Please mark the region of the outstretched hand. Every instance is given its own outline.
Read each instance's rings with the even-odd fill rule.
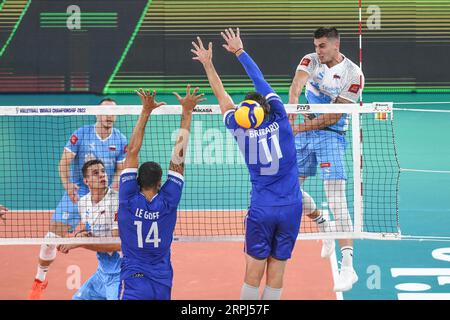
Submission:
[[[143,109],[150,112],[150,113],[155,109],[161,106],[167,104],[164,102],[158,102],[155,100],[156,92],[154,89],[151,95],[149,90],[145,91],[141,88],[139,89],[141,90],[135,90],[135,91],[141,99],[142,105],[143,105]]]
[[[235,54],[239,54],[244,50],[242,41],[240,37],[240,32],[239,28],[236,29],[236,33],[234,32],[232,28],[228,28],[223,32],[221,32],[221,35],[226,42],[226,44],[221,45],[228,51]]]
[[[198,87],[195,88],[191,94],[191,89],[190,85],[187,85],[186,90],[186,94],[184,98],[181,97],[177,92],[173,92],[173,93],[176,97],[182,106],[184,111],[188,111],[192,112],[196,105],[201,102],[206,100],[206,98],[203,98],[204,94],[204,93],[197,95],[197,93],[199,89]]]
[[[208,42],[208,49],[205,48],[202,41],[200,37],[197,37],[198,44],[194,41],[192,41],[192,44],[194,48],[190,51],[196,55],[191,59],[200,61],[203,65],[207,63],[212,61],[212,42]]]

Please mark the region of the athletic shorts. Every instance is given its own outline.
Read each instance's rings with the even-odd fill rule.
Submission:
[[[119,300],[171,300],[171,287],[169,287],[153,280],[145,276],[141,273],[136,273],[129,278],[124,279],[120,282],[119,291]]]
[[[346,137],[335,132],[321,130],[304,132],[297,134],[295,138],[295,143],[297,158],[297,164],[299,172],[299,176],[303,177],[316,176],[318,166],[321,170],[321,178],[324,180],[347,180],[344,159],[345,155],[346,143]]]
[[[271,256],[279,260],[286,260],[290,258],[299,232],[302,210],[302,203],[300,199],[299,202],[293,205],[279,206],[259,206],[251,205],[245,219],[245,228],[246,230],[244,251],[249,255],[257,259],[265,259]]]
[[[120,280],[120,272],[112,274],[106,274],[99,270],[97,270],[78,290],[73,297],[74,300],[118,300],[118,296]]]

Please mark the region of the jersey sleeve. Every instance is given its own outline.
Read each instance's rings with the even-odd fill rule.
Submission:
[[[265,79],[261,71],[258,66],[250,56],[244,51],[238,58],[254,85],[256,91],[265,96],[270,93],[272,93],[275,91],[273,89]]]
[[[120,134],[120,142],[121,140],[120,146],[120,150],[116,160],[118,161],[116,162],[121,162],[125,161],[127,149],[128,143],[127,138],[121,132]]]
[[[168,176],[166,181],[160,190],[160,194],[169,207],[177,207],[181,199],[184,182],[184,177],[178,173],[173,171],[169,171]]]
[[[227,129],[235,130],[239,128],[240,128],[235,119],[235,110],[233,109],[229,109],[231,110],[226,111],[224,115],[223,116],[224,123]]]
[[[266,95],[266,99],[269,104],[271,108],[271,113],[275,113],[278,117],[282,118],[287,117],[287,113],[285,109],[285,107],[280,97],[275,93],[268,93],[270,94]]]
[[[317,67],[318,65],[317,61],[316,61],[312,55],[313,54],[308,54],[303,57],[297,67],[296,71],[304,71],[310,75],[312,74]]]
[[[68,142],[66,143],[65,148],[66,149],[75,154],[77,154],[82,143],[83,135],[85,134],[85,130],[84,127],[80,127],[82,128],[77,129],[71,136]]]
[[[363,72],[354,72],[350,75],[349,75],[348,79],[344,84],[340,93],[339,96],[353,103],[357,103],[359,99],[362,90],[364,86],[364,77],[362,73]]]
[[[120,178],[119,191],[119,201],[122,202],[127,201],[131,198],[138,194],[140,190],[137,180],[137,168],[127,168],[122,171]]]

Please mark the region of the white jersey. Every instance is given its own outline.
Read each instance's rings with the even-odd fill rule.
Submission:
[[[78,205],[82,222],[84,223],[88,231],[92,232],[93,236],[102,237],[108,237],[112,236],[112,230],[118,229],[117,216],[119,202],[118,197],[118,192],[110,188],[104,198],[97,204],[92,204],[91,193],[89,193],[81,198]]]
[[[336,65],[330,68],[325,64],[321,63],[316,53],[312,53],[304,56],[297,67],[297,71],[304,71],[308,73],[309,77],[306,86],[305,93],[308,103],[313,104],[332,104],[338,96],[354,103],[358,103],[360,92],[364,85],[364,76],[361,70],[358,66],[343,55],[343,61]],[[348,115],[344,114],[338,122],[328,128],[340,131],[346,131],[348,127]]]

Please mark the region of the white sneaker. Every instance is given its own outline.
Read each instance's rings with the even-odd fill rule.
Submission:
[[[342,267],[341,265],[341,269],[335,283],[334,290],[336,292],[344,292],[352,289],[353,284],[357,282],[358,281],[358,277],[353,267]]]
[[[321,255],[322,258],[329,258],[335,251],[335,240],[333,239],[324,239],[326,240],[322,240],[322,244]],[[327,232],[331,232],[331,224],[330,226],[331,221],[328,221],[324,222],[324,231]]]

